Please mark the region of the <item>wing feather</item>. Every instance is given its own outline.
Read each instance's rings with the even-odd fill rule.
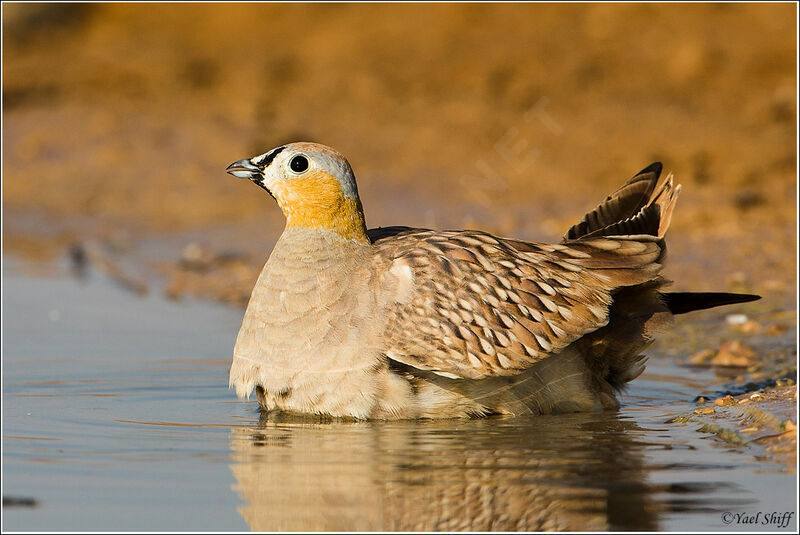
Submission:
[[[389,358],[407,365],[452,377],[476,379],[496,375],[513,375],[558,352],[580,337],[607,325],[614,291],[618,288],[647,282],[658,276],[662,240],[654,236],[600,237],[554,244],[539,244],[500,239],[479,231],[434,231],[404,228],[400,230],[374,232],[376,269],[390,278],[400,271],[411,276],[410,294],[399,300],[390,290],[386,301],[387,327],[383,334],[384,352]],[[403,266],[409,270],[391,269],[387,266]]]

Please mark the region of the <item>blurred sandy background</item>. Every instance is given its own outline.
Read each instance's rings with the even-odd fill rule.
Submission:
[[[61,254],[73,240],[102,239],[121,232],[132,239],[187,233],[204,248],[229,247],[264,252],[248,258],[240,282],[246,297],[256,272],[283,227],[280,212],[264,192],[223,172],[228,163],[291,141],[308,140],[332,145],[346,155],[356,171],[369,225],[406,224],[442,228],[473,227],[535,241],[559,238],[565,229],[635,172],[659,158],[684,186],[670,233],[670,275],[680,288],[756,290],[794,307],[796,256],[796,5],[309,5],[3,4],[3,227],[5,251],[44,256]]]

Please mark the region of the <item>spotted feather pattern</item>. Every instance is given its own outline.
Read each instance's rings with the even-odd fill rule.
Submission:
[[[663,241],[656,236],[604,237],[567,241],[560,244],[543,244],[501,239],[480,231],[443,231],[394,227],[369,231],[375,246],[377,269],[393,278],[395,291],[388,300],[384,353],[393,360],[448,377],[476,379],[491,376],[516,374],[547,357],[556,354],[578,338],[607,324],[614,290],[644,283],[658,278]]]

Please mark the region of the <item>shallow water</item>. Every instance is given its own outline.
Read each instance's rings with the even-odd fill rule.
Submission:
[[[35,499],[34,507],[3,507],[3,530],[588,530],[681,530],[778,529],[777,524],[723,524],[722,513],[766,513],[796,510],[795,476],[755,458],[764,452],[757,446],[734,447],[696,431],[696,425],[665,424],[670,417],[692,410],[693,397],[722,387],[708,371],[680,368],[654,353],[644,375],[633,382],[618,413],[455,421],[351,423],[261,418],[254,402],[239,402],[227,387],[227,368],[242,310],[198,302],[171,303],[156,295],[140,299],[102,279],[78,280],[61,271],[45,276],[24,275],[25,266],[5,259],[3,295],[3,496]],[[795,516],[785,530],[797,529]]]

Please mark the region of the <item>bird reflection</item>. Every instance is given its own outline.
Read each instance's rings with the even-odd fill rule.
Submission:
[[[656,512],[642,464],[644,430],[613,413],[471,420],[348,423],[274,414],[263,415],[257,427],[231,430],[232,468],[244,504],[238,510],[253,531],[387,531],[538,531],[657,530]]]

